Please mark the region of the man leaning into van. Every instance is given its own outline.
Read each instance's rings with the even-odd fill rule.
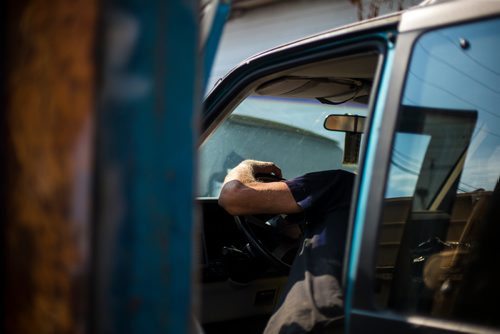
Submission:
[[[269,214],[282,214],[301,215],[302,219],[303,238],[300,248],[292,266],[286,287],[263,333],[321,333],[340,325],[343,319],[342,270],[349,210],[355,174],[342,170],[335,170],[310,173],[290,180],[282,180],[274,182],[261,182],[255,176],[261,174],[271,174],[278,177],[282,176],[280,168],[273,163],[251,160],[245,160],[229,172],[225,179],[218,203],[232,215]]]

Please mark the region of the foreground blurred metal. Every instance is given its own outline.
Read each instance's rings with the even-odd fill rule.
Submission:
[[[1,186],[3,313],[1,332],[16,333],[188,333],[192,327],[193,237],[193,156],[195,132],[195,111],[199,108],[198,64],[198,9],[196,1],[78,1],[74,2],[29,0],[22,2],[10,1],[2,4],[2,94],[3,112],[1,116]]]
[[[106,5],[104,14],[103,84],[97,121],[96,232],[96,306],[94,310],[96,331],[110,333],[187,333],[192,328],[193,238],[193,169],[195,116],[193,110],[198,110],[198,94],[200,90],[195,79],[197,66],[198,9],[196,1],[115,0]]]

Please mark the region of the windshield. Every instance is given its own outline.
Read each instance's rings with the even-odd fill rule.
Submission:
[[[219,192],[225,176],[229,170],[245,159],[251,159],[275,162],[282,170],[284,177],[288,179],[308,172],[333,169],[356,170],[357,165],[353,164],[346,165],[342,163],[343,157],[345,133],[326,130],[323,126],[325,118],[331,114],[353,114],[366,116],[367,107],[361,104],[349,103],[338,105],[323,104],[314,99],[306,99],[260,96],[248,96],[232,113],[205,141],[200,148],[200,164],[199,195],[206,197],[218,197]]]

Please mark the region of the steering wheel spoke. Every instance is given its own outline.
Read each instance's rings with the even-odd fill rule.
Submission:
[[[281,233],[277,227],[271,223],[267,223],[273,218],[265,220],[258,216],[252,215],[235,216],[235,220],[238,227],[247,240],[254,253],[255,253],[263,258],[278,271],[283,273],[288,274],[296,252],[298,248],[298,239],[293,239]],[[261,229],[263,232],[268,233],[270,238],[260,238],[256,229]],[[274,233],[274,242],[268,241],[271,237]]]

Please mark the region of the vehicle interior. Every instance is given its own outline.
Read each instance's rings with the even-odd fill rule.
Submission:
[[[295,227],[279,229],[276,222],[287,218],[281,215],[276,217],[262,216],[232,217],[216,203],[226,173],[244,159],[272,161],[282,169],[283,177],[288,179],[310,172],[335,169],[344,169],[356,173],[365,118],[368,113],[368,103],[380,57],[379,52],[364,50],[283,70],[258,79],[248,86],[236,101],[232,101],[220,114],[215,123],[202,136],[203,140],[199,149],[199,167],[198,202],[202,217],[202,225],[200,233],[201,291],[201,322],[206,333],[233,333],[236,329],[240,333],[260,333],[272,312],[287,280],[288,271],[298,248],[300,233]]]
[[[482,187],[471,188],[474,183],[465,174],[473,159],[465,159],[479,150],[473,134],[478,122],[478,112],[474,110],[453,110],[403,106],[403,116],[400,121],[397,136],[401,136],[399,145],[397,138],[393,151],[392,170],[406,168],[400,164],[402,154],[410,154],[413,160],[407,160],[406,167],[411,161],[413,170],[406,170],[405,174],[411,174],[414,192],[405,196],[389,196],[385,199],[376,262],[376,286],[374,290],[378,305],[390,308],[402,313],[432,316],[449,319],[459,316],[464,319],[493,319],[491,305],[479,301],[470,290],[498,295],[498,291],[491,279],[491,271],[498,272],[491,262],[500,255],[487,236],[496,232],[498,224],[494,223],[497,218],[500,190],[498,179]],[[421,137],[416,141],[425,142],[426,149],[419,154],[403,153],[401,142],[411,137]],[[395,184],[394,175],[389,175],[389,183]],[[483,309],[480,315],[472,307]],[[498,170],[491,169],[492,174],[498,175]]]

